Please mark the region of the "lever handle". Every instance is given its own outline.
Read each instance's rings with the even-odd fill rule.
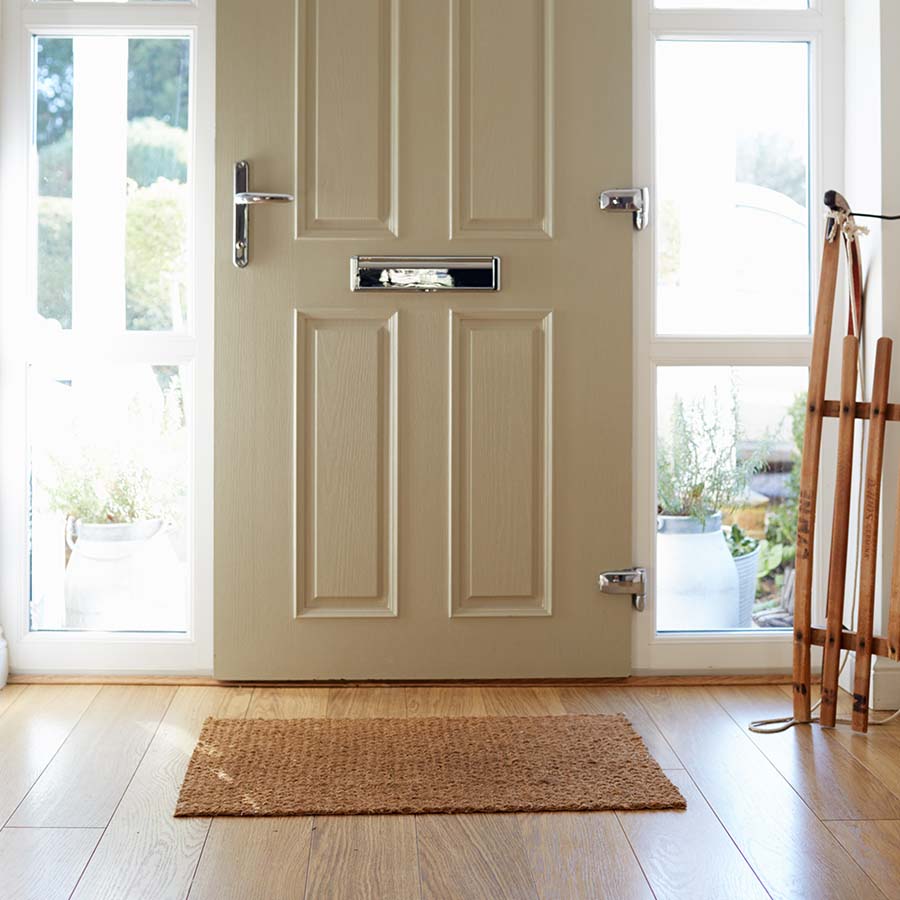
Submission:
[[[238,205],[247,205],[269,203],[286,203],[293,202],[294,198],[293,194],[283,193],[241,192],[234,195],[234,203]]]
[[[249,262],[250,239],[249,234],[250,206],[269,203],[290,203],[295,199],[292,194],[255,191],[251,191],[249,186],[250,170],[249,163],[245,160],[240,160],[235,165],[234,175],[233,218],[234,227],[233,262],[236,267],[245,268]]]

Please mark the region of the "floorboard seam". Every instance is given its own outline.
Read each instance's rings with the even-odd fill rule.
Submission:
[[[24,685],[22,690],[18,692],[12,701],[0,714],[0,719],[8,713],[21,699],[29,691],[30,685]],[[8,684],[7,687],[16,687],[12,684]]]
[[[35,777],[10,815],[5,821],[2,827],[6,827],[15,815],[19,808],[47,769],[59,753],[62,748],[69,739],[76,728],[102,691],[102,687],[99,687],[90,701],[85,707],[73,723],[55,751],[41,770]]]
[[[739,844],[734,836],[722,820],[717,811],[705,794],[691,772],[686,765],[685,770],[687,776],[695,787],[710,811],[752,873],[757,879],[764,893],[772,899],[772,894],[768,889],[761,875],[756,869]],[[642,708],[671,745],[671,741],[666,735],[661,723],[655,719],[651,711],[641,703]],[[704,688],[698,688],[701,690],[718,704],[714,697]],[[780,772],[772,766],[776,773],[781,776]],[[768,762],[767,757],[763,757]]]
[[[782,779],[815,819],[821,823],[837,848],[839,848],[880,895],[885,896],[868,874],[841,844],[791,783],[752,739],[749,732],[740,724],[707,688],[698,688],[706,695],[719,707],[777,775]],[[722,826],[750,867],[754,874],[760,881],[766,893],[772,896],[765,886],[761,876],[747,858],[728,829],[723,822]],[[719,815],[695,780],[691,772],[687,770],[688,775],[697,787],[715,816],[721,822]],[[648,714],[662,732],[662,727],[653,717],[651,712],[644,707]]]
[[[81,872],[69,896],[69,900],[74,896],[80,883],[89,867],[97,850],[102,842],[109,827],[113,821],[119,808],[156,737],[163,722],[175,698],[183,688],[177,687],[172,693],[158,721],[155,729],[132,773],[117,803]]]
[[[613,812],[615,820],[627,843],[649,890],[653,897],[659,900],[658,896],[645,870],[638,854],[629,837],[618,812]]]

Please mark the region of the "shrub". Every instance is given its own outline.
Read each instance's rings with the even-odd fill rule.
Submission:
[[[186,131],[153,118],[141,118],[130,121],[128,126],[127,175],[141,187],[152,185],[159,178],[186,183],[187,177],[188,143]]]
[[[665,515],[694,517],[702,521],[715,512],[734,509],[740,506],[748,492],[751,478],[764,467],[767,448],[760,447],[748,457],[742,457],[737,450],[742,437],[737,394],[733,386],[730,415],[723,415],[715,389],[710,405],[698,400],[688,406],[677,394],[674,400],[668,439],[660,436],[657,454],[657,482],[658,512]]]
[[[63,328],[70,328],[72,323],[72,201],[64,197],[40,197],[38,203],[38,261],[37,284],[39,314],[45,318],[58,321]]]
[[[132,186],[129,195],[126,226],[126,328],[136,330],[168,330],[174,326],[173,316],[183,320],[185,313],[186,267],[186,185],[160,179],[151,186],[143,188]]]

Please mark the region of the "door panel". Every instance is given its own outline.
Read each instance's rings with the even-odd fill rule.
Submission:
[[[552,204],[552,123],[553,49],[551,42],[553,0],[452,0],[451,57],[451,93],[453,165],[453,235],[546,237],[550,235],[550,208]],[[502,53],[503,48],[517,48],[516,53]]]
[[[551,381],[551,314],[541,311],[476,311],[452,314],[451,381],[451,559],[451,614],[455,616],[484,615],[550,615],[552,590],[551,459],[552,388]]]
[[[217,178],[219,185],[216,338],[216,675],[223,678],[408,678],[618,676],[629,671],[631,609],[627,598],[602,597],[595,589],[597,571],[631,563],[631,231],[627,218],[601,215],[595,201],[600,188],[630,182],[630,2],[581,0],[299,0],[267,0],[252,5],[220,0],[218,14]],[[496,293],[354,293],[349,290],[349,258],[354,255],[500,255],[503,289]],[[242,271],[231,266],[231,172],[236,159],[250,160],[252,189],[296,190],[296,210],[267,206],[253,210],[250,265]]]
[[[297,399],[295,451],[296,507],[295,511],[297,616],[369,616],[396,615],[397,512],[397,313],[386,319],[379,316],[334,314],[315,317],[297,312],[296,347],[297,381],[294,390]]]
[[[396,116],[398,0],[372,0],[365,2],[302,0],[298,4],[297,122],[303,124],[297,131],[299,195],[306,200],[297,206],[299,236],[336,235],[367,237],[396,235],[397,128]]]

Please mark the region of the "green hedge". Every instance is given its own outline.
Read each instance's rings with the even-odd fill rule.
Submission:
[[[128,200],[126,218],[126,327],[138,330],[163,330],[172,328],[173,304],[179,317],[185,314],[185,260],[182,252],[186,239],[187,171],[188,149],[187,131],[152,118],[139,118],[128,122],[127,182]],[[41,147],[39,154],[40,193],[38,215],[38,311],[42,316],[59,322],[64,329],[72,326],[72,133],[68,130],[59,140]]]

